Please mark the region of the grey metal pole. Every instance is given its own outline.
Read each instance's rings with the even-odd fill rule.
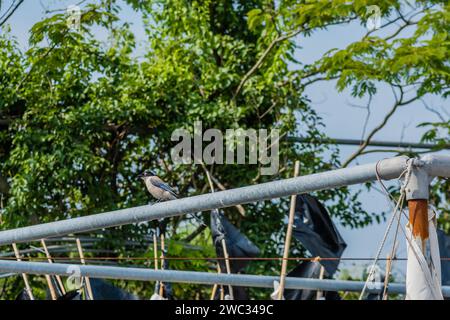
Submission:
[[[429,208],[428,204],[429,196],[429,184],[433,177],[430,174],[442,176],[446,176],[450,175],[450,157],[442,156],[425,156],[419,160],[414,159],[413,166],[407,184],[405,188],[409,214],[409,227],[411,232],[410,245],[408,249],[408,259],[412,259],[419,263],[419,258],[420,252],[415,252],[411,257],[409,250],[413,250],[411,246],[411,242],[414,242],[423,254],[423,258],[426,262],[425,269],[429,268],[429,270],[422,269],[418,271],[412,262],[408,261],[406,271],[408,282],[406,299],[425,299],[440,300],[444,297],[435,289],[435,284],[424,280],[428,271],[431,275],[436,268],[440,273],[440,261],[433,261],[434,255],[428,253],[433,252],[433,248],[431,248],[430,231],[436,229],[434,223],[429,221]],[[414,283],[423,283],[420,290],[415,287]],[[439,249],[436,254],[439,256]]]
[[[87,216],[10,230],[0,232],[0,245],[44,239],[49,237],[60,236],[72,233],[77,233],[127,224],[159,219],[218,208],[228,207],[237,205],[315,191],[341,187],[376,180],[376,163],[363,165],[304,176],[276,181],[250,186],[174,200],[165,202]],[[381,178],[387,180],[397,178],[406,168],[408,157],[397,157],[381,160],[378,165],[378,171]]]
[[[224,285],[267,288],[273,288],[273,282],[280,279],[276,276],[265,276],[201,272],[166,270],[154,270],[146,268],[132,268],[103,266],[81,265],[55,263],[51,264],[38,262],[21,262],[0,260],[0,272],[15,272],[31,274],[45,274],[67,276],[73,275],[76,270],[77,276],[95,278],[116,279],[146,281],[156,281],[180,283],[201,284],[211,285],[215,284]],[[329,291],[351,291],[360,292],[364,286],[364,282],[360,281],[351,281],[303,278],[286,277],[285,289],[305,289]],[[401,294],[405,293],[405,285],[401,283],[389,283],[389,293],[396,294]],[[380,283],[374,283],[367,292],[378,292],[382,290],[384,284]],[[444,296],[450,296],[450,287],[443,287]]]
[[[421,165],[430,177],[450,177],[450,156],[446,155],[436,155],[428,154],[420,158],[420,160],[415,160],[415,164],[420,167]]]

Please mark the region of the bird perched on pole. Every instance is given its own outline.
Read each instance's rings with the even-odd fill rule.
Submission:
[[[174,190],[161,179],[151,170],[147,170],[142,173],[138,177],[144,180],[146,186],[148,191],[151,195],[157,199],[157,202],[163,201],[174,200],[178,198],[178,197]]]
[[[142,179],[143,179],[150,194],[157,199],[157,203],[161,201],[175,200],[179,197],[172,188],[168,185],[161,179],[151,170],[148,170],[143,173],[137,176]],[[188,214],[191,216],[201,224],[206,227],[205,223],[201,219],[197,217],[193,214]]]

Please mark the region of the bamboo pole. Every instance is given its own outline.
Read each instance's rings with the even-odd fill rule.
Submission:
[[[392,257],[389,253],[387,256],[385,271],[384,287],[382,295],[382,300],[388,300],[388,294],[387,289],[389,282],[389,278],[391,269],[392,261]]]
[[[215,191],[213,183],[213,178],[211,173],[210,172],[202,162],[202,167],[204,170],[212,193],[216,192]],[[224,252],[224,256],[226,259],[226,263],[227,273],[229,274],[231,273],[231,269],[229,261],[228,251],[227,251],[225,239],[222,239],[222,248]],[[213,300],[218,286],[217,284],[214,284],[211,296],[211,300]],[[224,292],[222,284],[220,287],[220,300],[224,300]],[[245,216],[245,211],[243,207],[239,205],[237,207],[240,213],[244,216]],[[231,299],[235,298],[234,297],[233,291],[231,286],[228,286]],[[218,273],[221,273],[221,270],[219,262],[217,265],[218,269]],[[220,182],[219,184],[217,180],[216,183],[218,185],[221,190],[225,190],[220,187]]]
[[[409,215],[409,222],[411,226],[413,237],[414,239],[418,239],[423,253],[425,253],[426,246],[426,242],[429,238],[429,233],[428,210],[428,201],[425,199],[412,199],[408,201]]]
[[[82,265],[85,265],[85,259],[83,251],[81,244],[81,242],[79,238],[76,238],[76,242],[79,254],[80,260]],[[84,277],[84,278],[86,282],[86,286],[89,298],[89,300],[94,300],[92,289],[89,277]]]
[[[32,292],[31,287],[29,283],[27,274],[23,273],[22,272],[22,277],[25,284],[25,287],[27,292],[30,299],[31,300],[35,300]],[[16,258],[17,261],[22,261],[20,255],[20,253],[17,247],[16,243],[12,243],[12,245]]]
[[[325,272],[325,268],[322,266],[321,266],[319,275],[319,279],[322,280],[324,277]],[[316,294],[316,300],[321,300],[323,296],[323,292],[322,290],[318,290]]]
[[[46,256],[49,263],[53,263],[53,261],[48,249],[48,248],[44,239],[41,239],[41,244],[45,253]],[[66,293],[65,288],[62,281],[61,277],[58,275],[55,276],[59,287],[60,292],[64,295]]]
[[[165,238],[163,233],[162,231],[160,235],[161,247],[161,270],[164,270],[164,258],[165,242]],[[164,283],[162,282],[160,282],[159,290],[159,294],[162,298],[164,294]]]
[[[210,300],[214,300],[215,295],[217,291],[218,285],[216,284],[214,284],[211,292]]]
[[[225,238],[221,240],[223,250],[224,252],[224,256],[225,260],[226,270],[228,274],[231,274],[231,269],[228,252],[227,250]],[[232,301],[234,298],[233,289],[231,285],[228,285],[229,291],[229,295]]]
[[[281,270],[280,277],[280,281],[278,295],[278,300],[282,300],[285,286],[285,279],[286,277],[288,260],[293,226],[295,214],[296,199],[296,195],[291,195],[291,199],[288,224],[287,229],[285,241],[283,257]],[[296,160],[294,170],[294,177],[297,177],[299,175],[300,167],[300,162]]]
[[[52,299],[53,300],[57,300],[57,296],[56,291],[53,285],[51,277],[49,275],[45,275],[45,277],[47,282],[48,288],[49,286],[50,295]]]
[[[159,268],[158,261],[158,241],[156,231],[157,230],[156,228],[152,235],[153,239],[154,263],[154,269],[156,272]],[[154,292],[156,295],[157,291],[156,293],[157,288],[161,288],[161,284],[159,280],[155,282],[155,292]],[[158,293],[159,295],[159,292]]]
[[[219,298],[220,300],[224,300],[224,287],[221,283],[220,288],[220,293]],[[217,264],[218,270],[218,274],[221,274],[222,272],[221,268],[219,263]]]
[[[158,252],[157,241],[157,237],[155,233],[153,233],[153,242],[154,258],[154,269],[157,270],[158,270]]]
[[[214,300],[217,290],[219,287],[219,285],[215,283],[212,289],[210,300]],[[220,274],[221,272],[220,266],[218,262],[217,264],[217,273]],[[222,296],[223,291],[223,287],[221,284],[220,286],[220,295]],[[219,298],[220,300],[220,297]]]

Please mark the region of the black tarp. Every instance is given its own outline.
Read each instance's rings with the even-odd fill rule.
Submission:
[[[71,290],[73,291],[69,291],[65,294],[57,298],[57,300],[82,300],[82,295],[80,291],[78,290]]]
[[[170,282],[163,282],[163,298],[165,298],[169,300],[174,300],[172,286]],[[161,282],[157,281],[155,284],[155,286],[154,293],[159,294],[161,285]],[[164,270],[169,270],[168,267],[168,263],[166,258],[164,261]]]
[[[319,278],[321,265],[317,262],[307,261],[302,262],[296,267],[290,271],[287,275],[287,277],[314,278]],[[311,300],[315,299],[316,291],[309,290],[285,289],[284,296],[286,300]]]
[[[222,239],[224,239],[229,257],[253,258],[259,256],[260,250],[243,234],[221,213],[217,210],[213,210],[211,213],[211,230],[213,242],[216,250],[217,257],[224,258],[224,253],[222,245]],[[248,265],[249,260],[230,260],[231,273],[242,273],[243,269]],[[248,299],[247,290],[242,287],[233,287],[233,291],[234,299],[239,300],[243,300]],[[219,259],[219,264],[222,272],[226,273],[226,265],[224,259]],[[224,285],[225,294],[228,294],[228,287]]]
[[[339,233],[331,219],[329,213],[321,203],[314,197],[310,195],[305,194],[297,196],[296,203],[294,223],[293,234],[296,239],[302,243],[305,248],[315,257],[330,258],[340,258],[347,245]],[[331,277],[337,269],[340,260],[321,260],[320,262],[324,267],[327,275]]]
[[[15,300],[31,300],[27,290],[24,288],[17,296]]]
[[[139,298],[133,294],[130,293],[113,285],[109,282],[102,279],[90,278],[91,287],[93,294],[95,300],[139,300]]]
[[[94,300],[140,300],[137,296],[117,287],[113,285],[109,282],[102,279],[93,278],[89,278],[93,295]],[[66,292],[66,294],[58,298],[58,300],[81,300],[83,295],[77,290],[71,290],[73,291]]]
[[[296,267],[290,271],[287,275],[288,277],[311,278],[318,279],[320,275],[320,271],[321,267],[320,263],[313,261],[303,261]],[[284,296],[286,300],[315,300],[317,295],[317,291],[305,289],[284,289]],[[337,292],[333,292],[323,291],[323,298],[326,300],[341,300]]]
[[[230,257],[240,257],[244,258],[246,257],[251,258],[256,257],[260,254],[260,250],[244,235],[221,213],[216,210],[211,211],[211,228],[212,236],[216,251],[218,257],[224,257],[221,241],[225,238],[226,248]],[[246,267],[249,262],[248,260],[230,260],[231,271],[235,273],[241,272]],[[222,270],[227,270],[223,258],[220,262]]]

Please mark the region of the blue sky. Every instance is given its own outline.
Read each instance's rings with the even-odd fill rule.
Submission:
[[[308,88],[307,93],[315,109],[323,119],[326,126],[324,130],[331,138],[361,138],[364,123],[367,114],[366,110],[351,105],[366,105],[366,100],[353,100],[348,92],[337,92],[332,82],[321,82]],[[343,48],[350,43],[360,38],[367,30],[357,22],[346,26],[337,26],[328,30],[320,31],[307,38],[298,37],[296,41],[302,48],[297,51],[296,58],[305,63],[312,62],[320,55],[332,48]],[[376,134],[375,139],[380,140],[418,142],[424,132],[424,128],[416,128],[419,123],[429,121],[439,121],[438,117],[418,102],[400,108],[383,130]],[[34,0],[27,0],[12,17],[9,21],[12,30],[12,34],[16,36],[22,48],[27,49],[28,32],[32,25],[43,18],[46,7],[50,9],[64,9],[69,5],[78,1]],[[338,226],[348,245],[343,257],[373,257],[387,225],[384,224],[370,226],[364,229],[352,230]],[[389,88],[381,88],[380,92],[374,97],[370,117],[367,124],[369,130],[378,124],[392,105],[393,97]],[[388,210],[389,206],[385,196],[375,191],[363,193],[361,198],[364,208],[370,212],[379,212]],[[138,42],[145,39],[144,29],[140,18],[129,8],[124,6],[120,17],[130,22]],[[426,100],[427,104],[439,110],[444,109],[450,112],[450,103],[435,96],[427,96]],[[353,164],[375,162],[392,154],[377,153],[361,157]],[[352,146],[340,146],[342,159],[346,159],[356,148]],[[403,238],[400,239],[399,256],[405,257],[405,247]],[[401,274],[405,267],[400,264],[396,268]],[[392,242],[388,241],[387,246],[390,250]],[[383,251],[382,257],[386,256],[387,251]],[[98,37],[105,38],[103,33]]]

